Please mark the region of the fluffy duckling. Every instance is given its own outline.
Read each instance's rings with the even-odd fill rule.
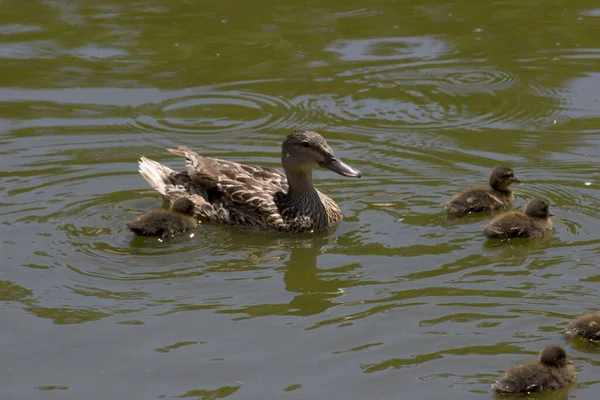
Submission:
[[[498,238],[502,239],[515,238],[525,238],[530,237],[537,238],[545,236],[553,227],[550,217],[554,215],[549,212],[548,205],[546,201],[539,199],[532,199],[526,206],[524,212],[520,211],[509,211],[492,219],[484,228],[484,234],[491,238]]]
[[[198,226],[197,220],[193,217],[195,208],[194,204],[189,198],[180,197],[172,203],[170,210],[158,209],[152,210],[140,216],[135,220],[127,223],[127,227],[136,234],[144,236],[170,236],[194,229]]]
[[[600,341],[600,312],[582,315],[570,322],[565,329],[565,336],[569,339],[576,337],[581,337],[590,341]]]
[[[472,212],[486,212],[504,208],[514,201],[514,195],[508,187],[514,182],[520,183],[511,168],[499,166],[493,169],[490,175],[489,182],[489,187],[485,186],[475,186],[458,193],[442,205],[446,212],[458,216],[462,216]]]
[[[558,346],[547,346],[541,350],[537,360],[526,362],[515,366],[506,371],[505,375],[499,380],[492,384],[493,391],[501,393],[521,393],[538,392],[557,389],[576,381],[577,377],[577,373],[574,365],[567,357],[565,350]]]

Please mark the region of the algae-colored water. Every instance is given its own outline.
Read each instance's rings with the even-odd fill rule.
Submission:
[[[0,284],[2,315],[0,392],[2,399],[107,399],[478,399],[493,398],[489,385],[506,367],[532,357],[544,344],[563,344],[580,370],[580,382],[569,390],[535,398],[597,398],[600,352],[590,346],[564,343],[560,331],[569,318],[599,305],[600,213],[598,159],[600,152],[600,7],[595,1],[478,2],[292,1],[9,1],[0,2],[0,221],[2,226]],[[180,169],[184,162],[163,149],[184,144],[203,154],[278,167],[281,140],[297,127],[321,131],[340,157],[363,172],[362,179],[348,179],[324,170],[316,173],[317,186],[340,204],[347,217],[334,233],[278,237],[205,223],[195,235],[160,242],[155,238],[134,238],[123,224],[137,214],[163,204],[136,171],[141,154]],[[557,229],[550,238],[540,241],[486,242],[479,232],[489,215],[448,222],[439,205],[457,189],[486,180],[493,165],[511,165],[524,184],[515,186],[517,208],[535,196],[549,200]]]

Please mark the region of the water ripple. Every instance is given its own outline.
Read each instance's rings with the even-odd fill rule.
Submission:
[[[228,90],[214,91],[199,89],[201,90],[187,90],[183,96],[171,97],[160,105],[161,118],[155,118],[148,116],[137,120],[137,124],[141,129],[151,131],[209,133],[235,131],[261,130],[281,123],[281,116],[286,115],[287,124],[293,125],[294,121],[290,119],[292,104],[283,98],[239,90]]]
[[[488,66],[462,66],[458,60],[456,67],[442,62],[435,68],[422,65],[417,69],[400,66],[382,71],[355,71],[345,82],[354,86],[361,85],[364,89],[355,94],[337,98],[333,102],[323,103],[322,107],[340,120],[352,123],[365,120],[378,129],[393,129],[399,122],[404,129],[434,130],[450,130],[459,129],[479,130],[484,128],[507,129],[531,129],[542,124],[547,124],[558,111],[549,112],[548,108],[540,107],[533,109],[523,106],[533,98],[539,98],[546,102],[553,102],[557,97],[546,89],[519,82],[517,75],[507,72],[494,69]],[[463,98],[468,96],[479,98],[479,103],[470,101],[468,106]],[[372,92],[377,92],[378,98],[368,96]]]
[[[254,85],[259,82],[239,82],[239,89],[229,89],[232,84],[192,88],[169,92],[141,89],[103,89],[84,91],[77,89],[57,90],[40,90],[0,89],[0,94],[4,99],[5,104],[13,105],[23,119],[14,125],[22,132],[33,128],[52,129],[62,128],[79,129],[85,126],[97,130],[147,134],[147,140],[162,134],[221,134],[268,130],[283,130],[288,132],[299,127],[306,126],[314,129],[323,125],[319,121],[325,114],[311,96],[300,96],[291,100],[277,95],[262,94],[243,87]]]
[[[482,67],[478,69],[461,66],[455,68],[441,69],[424,69],[420,71],[425,76],[429,75],[434,80],[438,82],[439,88],[451,94],[460,95],[481,92],[495,92],[509,89],[518,83],[518,75],[498,70],[488,67]]]
[[[325,50],[337,53],[342,61],[378,61],[408,59],[414,58],[421,59],[435,59],[448,51],[447,46],[445,42],[433,36],[421,36],[417,37],[403,37],[379,38],[356,40],[339,40],[326,47]]]
[[[552,2],[392,2],[273,2],[254,8],[230,2],[71,2],[48,0],[37,2],[1,2],[0,167],[0,250],[3,260],[0,300],[3,312],[5,392],[26,394],[34,390],[76,398],[105,398],[116,386],[126,398],[277,398],[291,395],[306,398],[423,398],[478,399],[491,396],[489,382],[508,366],[533,356],[542,345],[560,342],[560,331],[575,314],[598,309],[600,206],[598,159],[600,154],[599,49],[595,35],[599,5]],[[281,139],[296,127],[319,129],[342,159],[364,171],[361,179],[350,180],[322,169],[313,174],[318,188],[339,203],[346,217],[335,231],[314,235],[268,235],[204,222],[196,233],[168,239],[134,237],[124,223],[163,203],[136,170],[141,154],[178,169],[185,163],[163,148],[186,144],[200,153],[250,163],[279,167]],[[493,166],[512,165],[524,184],[514,186],[517,209],[536,196],[549,199],[556,230],[544,240],[487,241],[481,230],[492,214],[448,220],[439,204],[462,187],[485,183]],[[583,344],[564,344],[581,372],[574,397],[595,399],[599,350]],[[550,397],[569,397],[559,390]]]

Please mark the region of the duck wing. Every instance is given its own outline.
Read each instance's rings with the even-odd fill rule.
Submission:
[[[178,149],[166,149],[173,154],[186,158],[186,169],[189,176],[194,182],[203,186],[210,188],[216,184],[226,180],[243,184],[271,186],[287,192],[288,186],[286,175],[281,171],[275,168],[245,164],[214,158],[204,157],[184,146],[179,146]]]
[[[218,171],[232,180],[237,180],[241,178],[250,178],[259,182],[265,182],[265,184],[275,185],[287,191],[288,188],[286,175],[282,171],[275,168],[260,166],[243,164],[215,158],[207,158]]]
[[[180,147],[176,149],[167,149],[173,154],[185,157],[187,174],[192,182],[204,188],[208,202],[218,209],[219,220],[225,223],[247,225],[263,225],[276,229],[283,221],[276,202],[277,198],[288,190],[287,178],[283,172],[273,168],[248,165],[217,159],[202,156],[185,147]]]

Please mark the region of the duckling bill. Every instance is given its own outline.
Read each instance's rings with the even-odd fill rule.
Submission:
[[[456,216],[463,216],[472,212],[486,212],[504,208],[514,201],[514,195],[509,187],[513,182],[520,183],[521,181],[517,179],[512,169],[506,167],[500,166],[493,169],[489,178],[489,186],[475,186],[459,192],[442,205],[444,210],[449,214]]]
[[[135,220],[127,223],[127,227],[133,232],[142,236],[170,236],[180,234],[196,228],[199,225],[194,216],[195,205],[190,199],[181,197],[175,200],[171,205],[170,210],[158,209],[152,210],[140,216]]]
[[[551,231],[553,224],[550,217],[554,215],[549,212],[548,202],[540,199],[534,199],[527,204],[524,211],[509,211],[492,219],[484,228],[483,232],[487,237],[504,239],[515,238],[539,238],[544,236]]]
[[[595,313],[585,314],[575,319],[568,324],[565,330],[565,336],[569,339],[577,337],[580,337],[589,341],[600,341],[600,312]]]
[[[507,370],[504,376],[492,385],[492,388],[495,392],[508,394],[513,393],[523,393],[538,392],[558,389],[577,380],[577,373],[575,367],[567,357],[565,350],[558,346],[547,346],[541,350],[537,360],[532,361],[517,365]]]

